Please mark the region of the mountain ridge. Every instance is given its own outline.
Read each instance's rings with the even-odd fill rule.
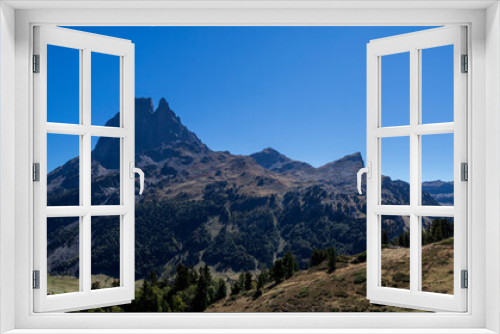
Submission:
[[[139,279],[153,270],[168,276],[179,262],[195,266],[207,264],[217,272],[227,273],[228,277],[241,270],[257,271],[270,265],[287,251],[293,252],[302,267],[306,266],[312,249],[335,246],[339,253],[349,255],[364,251],[366,247],[366,197],[356,193],[356,172],[365,165],[359,151],[316,168],[304,162],[293,160],[270,147],[247,156],[232,154],[226,151],[213,151],[182,123],[180,119],[170,108],[166,100],[162,98],[155,110],[151,98],[136,98],[136,164],[146,175],[144,195],[136,197],[136,274]],[[119,172],[116,163],[119,152],[119,140],[100,137],[92,153],[92,204],[119,204]],[[48,204],[53,205],[78,205],[78,160],[77,157],[48,174]],[[383,197],[393,204],[400,204],[409,199],[409,185],[402,181],[393,181],[388,177],[384,177]],[[58,230],[54,230],[52,248],[56,253],[69,246],[67,240],[58,240]],[[407,221],[395,219],[391,237],[408,230]],[[439,204],[425,191],[424,202],[433,205]],[[119,114],[105,123],[111,127],[119,124]],[[101,230],[105,235],[92,234],[92,238],[109,238],[110,231]],[[62,266],[59,272],[75,269],[68,259],[66,267]],[[104,267],[102,274],[111,274],[115,272]],[[108,261],[101,255],[96,255],[99,261]]]

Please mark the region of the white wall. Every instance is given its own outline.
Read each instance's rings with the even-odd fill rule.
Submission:
[[[14,176],[15,154],[13,143],[15,123],[15,107],[14,103],[15,85],[10,78],[14,78],[15,66],[15,11],[9,6],[4,3],[0,3],[0,129],[0,223],[0,265],[1,269],[0,274],[0,333],[14,328],[14,313],[15,309],[13,303],[14,298],[15,276],[14,262],[11,257],[14,252],[14,237],[15,207],[14,202],[15,180]]]
[[[500,138],[498,127],[500,120],[500,50],[499,46],[500,34],[500,21],[499,4],[497,3],[488,8],[486,14],[486,57],[485,61],[486,71],[486,127],[486,148],[485,175],[487,176],[486,191],[488,195],[486,199],[486,218],[489,223],[486,224],[486,242],[495,249],[496,256],[487,257],[486,275],[487,285],[486,304],[491,306],[486,308],[486,327],[496,332],[500,332],[500,324],[497,316],[500,311],[499,303],[494,301],[500,300],[500,262],[500,249],[499,244],[500,230],[500,153],[497,149]]]

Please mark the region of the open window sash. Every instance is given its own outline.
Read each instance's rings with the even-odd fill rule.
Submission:
[[[33,181],[34,201],[34,250],[33,276],[34,312],[63,312],[129,303],[134,299],[134,212],[135,202],[134,173],[134,121],[134,45],[131,41],[55,27],[37,26],[34,30],[34,60],[33,64],[34,102],[34,164],[39,166],[38,176]],[[70,124],[47,122],[47,72],[48,45],[78,50],[79,54],[79,124]],[[76,273],[79,286],[76,292],[53,294],[48,293],[47,226],[48,218],[74,217],[78,230],[79,264]],[[79,136],[79,205],[67,206],[47,206],[47,134],[58,134]],[[120,127],[94,126],[91,122],[91,57],[93,52],[119,57],[120,115]],[[92,271],[91,267],[92,247],[92,218],[104,216],[119,217],[119,238],[120,276],[113,287],[101,289],[92,289]],[[92,136],[118,138],[120,142],[119,162],[120,180],[120,205],[92,205],[91,187],[92,161],[91,154]]]
[[[467,269],[467,182],[461,181],[461,164],[467,162],[467,141],[466,137],[467,121],[466,115],[467,101],[467,71],[462,61],[467,53],[466,36],[466,27],[453,26],[433,29],[386,38],[371,41],[367,46],[367,164],[369,168],[367,182],[367,298],[373,303],[424,310],[463,312],[467,310],[467,290],[461,287],[461,271]],[[448,123],[422,124],[421,100],[422,84],[421,77],[422,49],[453,45],[453,82],[454,122]],[[422,217],[454,217],[454,238],[453,295],[422,291]],[[422,205],[422,192],[421,188],[422,168],[421,139],[423,135],[454,133],[453,179],[454,183],[454,206],[430,206]],[[382,56],[409,52],[410,121],[408,126],[382,127],[381,114]],[[382,216],[409,216],[410,248],[410,259],[409,263],[410,279],[409,290],[383,286],[382,281]],[[410,205],[382,205],[381,145],[382,139],[390,137],[409,137],[410,149]]]

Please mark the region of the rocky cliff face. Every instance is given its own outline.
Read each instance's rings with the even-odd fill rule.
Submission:
[[[212,151],[192,132],[184,126],[163,98],[155,111],[151,99],[137,98],[136,103],[136,164],[146,173],[145,195],[136,197],[136,266],[138,279],[145,276],[152,270],[168,275],[178,262],[188,265],[208,264],[218,271],[230,273],[242,270],[254,270],[271,265],[273,260],[291,250],[304,268],[314,248],[325,249],[334,245],[340,254],[354,254],[364,251],[366,243],[365,196],[356,193],[356,172],[365,165],[359,152],[316,168],[306,163],[293,160],[270,147],[249,156]],[[100,138],[92,154],[92,200],[94,204],[117,204],[119,200],[118,147],[116,139]],[[66,205],[78,197],[78,159],[73,159],[49,174],[48,200],[51,205]],[[383,194],[392,204],[401,204],[408,200],[406,193],[409,188],[407,183],[385,177]],[[73,246],[64,240],[57,241],[59,231],[53,230],[51,248],[52,252],[60,252]],[[407,229],[405,222],[401,220],[391,230],[394,235]],[[107,126],[118,125],[118,115],[108,121]],[[106,239],[106,230],[101,230],[98,238]],[[426,199],[431,204],[437,204],[430,195]],[[109,261],[98,257],[100,253],[95,255],[96,261]],[[61,270],[72,271],[63,266]]]

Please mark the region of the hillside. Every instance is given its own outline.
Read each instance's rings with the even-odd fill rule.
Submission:
[[[214,272],[223,273],[229,279],[242,270],[256,272],[265,267],[270,267],[275,260],[290,250],[296,257],[301,268],[305,268],[313,249],[324,249],[334,246],[339,254],[353,255],[364,251],[366,246],[366,197],[356,192],[356,172],[365,165],[359,151],[316,168],[306,163],[293,160],[270,147],[249,156],[236,155],[226,151],[213,151],[183,124],[163,98],[155,110],[150,98],[136,98],[136,164],[146,174],[144,195],[136,197],[136,279],[143,279],[153,270],[161,276],[171,277],[178,263],[197,267],[207,264]],[[92,153],[92,204],[119,204],[118,140],[111,138],[100,138]],[[77,259],[78,225],[73,222],[64,223],[54,218],[54,224],[48,226],[48,265],[53,275],[74,275],[78,269]],[[78,157],[52,171],[48,176],[48,204],[56,206],[67,205],[78,205]],[[120,233],[113,227],[98,227],[92,228],[92,243],[101,246],[91,251],[97,273],[115,277],[119,270],[111,264],[119,263],[115,257],[120,252],[110,252],[106,248]],[[382,195],[386,204],[401,204],[409,201],[409,184],[384,176]],[[408,229],[407,222],[396,216],[389,232],[390,240]],[[439,205],[430,194],[424,191],[424,205]],[[116,116],[107,122],[108,126],[116,125],[120,117]]]
[[[255,291],[250,291],[234,296],[230,296],[210,306],[205,312],[409,312],[414,311],[408,309],[372,304],[366,299],[366,262],[359,263],[360,256],[340,257],[343,262],[337,264],[339,268],[333,273],[328,272],[326,264],[299,272],[289,279],[278,285],[268,283],[261,296],[255,298]],[[453,293],[453,276],[448,273],[453,269],[453,239],[448,239],[444,241],[423,246],[423,290],[444,293]],[[396,249],[386,248],[382,251],[383,275],[391,287],[408,288],[408,280],[398,278],[409,273],[404,269],[409,262],[409,248],[402,248]]]

